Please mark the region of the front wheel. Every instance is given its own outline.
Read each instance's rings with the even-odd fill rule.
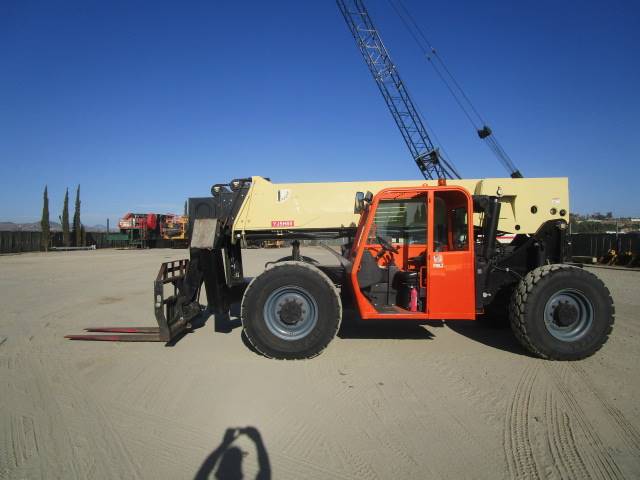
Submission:
[[[250,342],[259,352],[268,357],[282,359],[297,359],[310,358],[319,354],[334,337],[339,327],[342,311],[339,294],[331,281],[321,270],[305,262],[287,261],[277,263],[255,278],[249,285],[244,294],[241,310],[241,317],[245,333]]]
[[[576,360],[588,357],[597,351],[607,340],[613,326],[615,309],[609,291],[600,279],[593,274],[580,268],[561,264],[540,267],[528,273],[521,281],[513,293],[509,310],[511,326],[520,343],[531,352],[542,358],[557,360]]]

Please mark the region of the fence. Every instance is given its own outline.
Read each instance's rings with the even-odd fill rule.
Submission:
[[[11,231],[0,231],[0,253],[14,253],[34,251],[41,251],[41,232]],[[98,248],[105,248],[115,246],[125,246],[107,240],[107,232],[86,232],[86,246],[94,245]],[[50,246],[63,246],[63,237],[62,232],[52,232],[50,236]]]
[[[41,232],[24,232],[2,231],[0,234],[0,253],[10,253],[32,251],[36,251],[40,250]]]
[[[619,253],[624,253],[629,252],[633,255],[640,255],[640,233],[613,234],[597,233],[578,233],[571,235],[572,251],[572,256],[603,257],[612,249]]]

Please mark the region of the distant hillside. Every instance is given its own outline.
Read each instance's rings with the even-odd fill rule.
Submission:
[[[40,222],[24,223],[4,222],[0,222],[0,231],[30,231],[34,232],[41,231]],[[95,225],[93,226],[85,226],[86,231],[91,232],[106,232],[106,226],[102,225]],[[50,222],[50,231],[55,232],[62,231],[61,224],[56,222]]]

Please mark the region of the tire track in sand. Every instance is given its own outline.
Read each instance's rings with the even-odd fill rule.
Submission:
[[[565,437],[571,441],[575,447],[577,432],[571,427],[575,423],[584,438],[584,448],[580,457],[584,466],[591,472],[591,476],[605,480],[623,479],[624,475],[608,451],[598,433],[588,419],[587,415],[576,399],[573,393],[562,378],[558,369],[570,368],[566,366],[546,363],[545,370],[549,376],[551,388],[557,393],[560,399],[559,405],[563,407],[568,420],[567,427],[569,435]]]
[[[640,433],[636,427],[630,422],[626,418],[623,413],[606,399],[594,384],[590,377],[582,367],[576,364],[571,364],[570,368],[580,379],[590,392],[596,399],[605,412],[613,419],[619,430],[622,438],[629,448],[640,452]]]
[[[108,415],[98,401],[79,385],[65,362],[59,357],[52,361],[51,357],[18,354],[11,360],[12,370],[9,374],[8,388],[11,396],[24,402],[25,408],[19,402],[11,405],[15,414],[25,416],[24,411],[33,410],[33,429],[28,422],[13,420],[9,432],[2,432],[3,439],[15,458],[14,465],[9,474],[16,477],[27,477],[48,476],[54,478],[91,478],[97,475],[113,478],[140,478],[140,470],[136,461],[129,453],[120,435],[112,426]]]
[[[269,421],[263,426],[279,433],[271,438],[278,449],[277,457],[283,462],[284,472],[290,467],[296,467],[286,474],[288,478],[307,478],[311,472],[321,472],[320,478],[378,479],[378,475],[367,460],[361,456],[354,446],[333,431],[330,425],[337,423],[352,433],[357,432],[358,428],[349,416],[345,417],[341,411],[333,409],[323,401],[313,401],[308,403],[305,416],[309,415],[326,420],[325,428],[318,429],[310,426],[304,417],[292,417],[291,409],[286,405],[274,412]],[[320,392],[327,388],[331,389],[334,397],[340,397],[346,402],[353,391],[344,384],[335,384],[335,380],[326,378],[330,371],[334,376],[338,368],[332,366],[325,372],[318,372],[317,367],[305,372],[310,384],[321,385]],[[308,402],[307,394],[299,391],[290,398],[291,403]],[[336,459],[339,466],[329,466],[326,459]],[[285,430],[281,425],[290,425]],[[364,432],[359,433],[366,436]]]
[[[560,478],[565,478],[586,479],[591,478],[581,454],[577,447],[575,435],[571,424],[571,420],[568,414],[560,408],[556,395],[552,388],[546,390],[545,405],[545,419],[547,422],[547,440],[550,451],[554,461],[554,465]]]
[[[638,433],[634,426],[627,421],[619,410],[607,402],[589,382],[584,372],[578,372],[582,367],[545,362],[526,366],[515,388],[505,416],[504,449],[511,478],[538,479],[551,475],[562,478],[593,478],[605,480],[615,480],[625,478],[602,438],[577,400],[575,395],[563,377],[563,371],[577,371],[593,396],[613,419],[627,440],[629,446],[635,448],[638,440]],[[533,430],[545,429],[544,444],[532,442],[540,439]],[[554,465],[549,465],[545,457],[550,453]],[[535,418],[535,424],[530,421]]]
[[[529,433],[529,413],[534,385],[539,369],[539,365],[529,365],[524,370],[517,384],[508,407],[505,422],[503,445],[511,479],[530,479],[537,480],[541,477],[536,463]]]

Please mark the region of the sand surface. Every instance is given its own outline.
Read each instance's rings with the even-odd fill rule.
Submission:
[[[269,360],[256,354],[243,341],[237,319],[217,326],[214,319],[170,348],[160,344],[70,342],[63,335],[81,332],[83,327],[102,325],[153,325],[152,282],[160,262],[185,256],[186,251],[164,250],[138,251],[92,251],[0,256],[0,478],[129,479],[251,478],[298,479],[436,479],[440,478],[605,479],[640,478],[640,273],[600,269],[594,270],[611,288],[618,314],[610,342],[594,357],[575,363],[546,362],[527,356],[508,330],[489,330],[473,323],[423,327],[409,324],[345,329],[323,354],[313,360],[290,362]],[[245,252],[246,275],[256,275],[265,261],[289,254],[281,250],[249,250]],[[318,258],[327,258],[323,252],[308,247],[303,253]]]

